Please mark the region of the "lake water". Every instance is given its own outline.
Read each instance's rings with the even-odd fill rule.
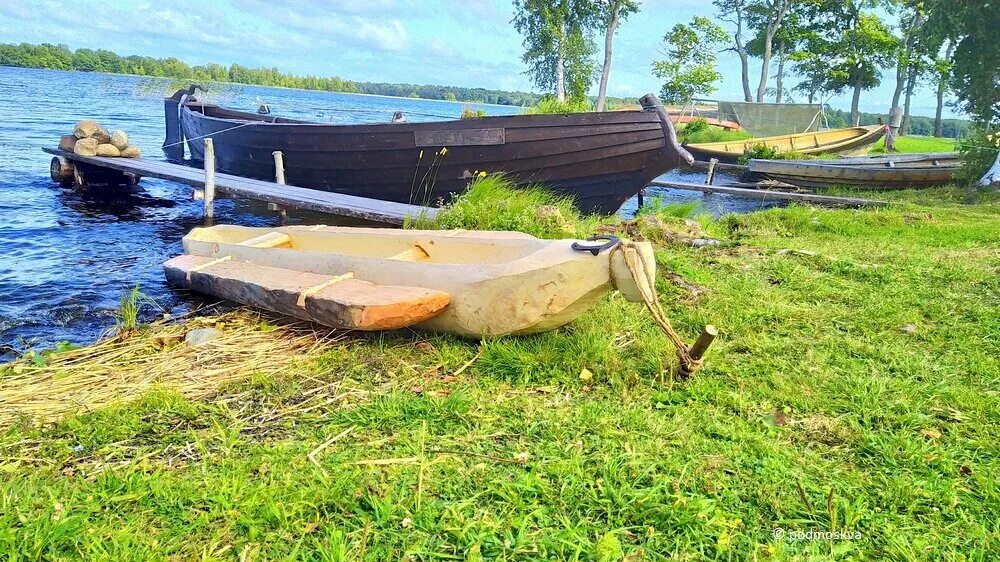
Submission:
[[[20,69],[0,67],[0,359],[33,348],[47,348],[63,340],[78,344],[91,343],[113,327],[120,298],[136,285],[157,304],[147,313],[185,311],[194,301],[164,285],[161,263],[181,251],[180,239],[187,231],[201,223],[201,203],[192,200],[189,187],[154,179],[143,179],[140,192],[125,199],[106,200],[52,184],[48,171],[49,156],[40,149],[56,145],[61,134],[69,134],[77,120],[91,117],[111,129],[124,129],[146,157],[162,158],[163,124],[163,96],[172,88],[167,80],[98,74]],[[341,123],[387,122],[394,110],[402,110],[412,122],[458,117],[466,104],[233,85],[214,93],[213,100],[230,107],[252,110],[267,102],[275,114],[315,121]],[[699,201],[709,213],[743,212],[760,208],[762,204],[718,195],[705,197],[695,192],[649,189],[646,197],[659,197],[668,202]],[[257,203],[223,199],[216,202],[216,222],[252,225],[277,225],[277,215]],[[472,104],[492,115],[519,113],[519,108]],[[702,181],[703,173],[674,172],[665,177],[685,181]],[[291,222],[333,222],[329,217],[292,215]],[[623,206],[622,214],[634,214],[635,199]]]

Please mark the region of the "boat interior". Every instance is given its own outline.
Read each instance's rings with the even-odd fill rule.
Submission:
[[[417,230],[372,232],[381,229],[360,229],[336,227],[286,227],[277,229],[257,228],[223,225],[207,228],[194,229],[184,240],[187,241],[252,247],[416,262],[450,264],[501,264],[516,261],[556,244],[570,246],[567,242],[541,240],[526,235],[512,236],[507,233],[485,233],[499,235],[492,237],[483,236],[484,232],[450,231],[421,231]],[[213,251],[225,253],[224,248]]]

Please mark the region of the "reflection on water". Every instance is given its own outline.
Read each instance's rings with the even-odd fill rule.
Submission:
[[[160,147],[163,137],[163,96],[170,88],[166,80],[84,73],[0,68],[0,356],[32,347],[49,347],[62,340],[86,345],[114,326],[114,315],[121,297],[137,284],[164,311],[181,312],[198,300],[165,287],[161,270],[162,261],[181,252],[180,237],[201,222],[201,203],[192,200],[190,187],[145,178],[138,190],[123,197],[110,198],[60,187],[49,180],[48,157],[40,148],[57,144],[59,135],[70,133],[76,120],[92,117],[111,129],[124,129],[147,157],[162,158]],[[466,104],[230,85],[213,94],[213,100],[235,108],[255,110],[261,101],[268,103],[276,114],[316,121],[342,123],[387,122],[394,110],[403,110],[411,122],[459,116]],[[260,203],[222,198],[216,202],[216,221],[262,226],[279,224],[279,218]],[[706,213],[744,212],[761,206],[728,197],[650,188],[646,198],[662,197],[665,202],[701,201]],[[289,222],[328,223],[336,221],[328,215],[290,213]],[[517,113],[519,108],[475,105],[493,115]],[[670,175],[675,179],[702,181],[703,176]],[[634,214],[635,199],[622,208],[625,215]]]

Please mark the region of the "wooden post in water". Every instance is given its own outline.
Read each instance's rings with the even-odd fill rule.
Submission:
[[[717,158],[710,158],[709,162],[706,180],[706,185],[711,185],[714,183],[715,167],[719,161]]]
[[[213,140],[210,138],[204,138],[204,170],[205,174],[204,191],[204,217],[209,220],[214,219],[215,180],[215,176],[216,166]]]
[[[283,153],[280,151],[273,151],[273,155],[275,166],[276,183],[280,185],[286,185],[285,174],[285,170],[283,162]]]
[[[645,189],[643,188],[644,189],[640,189],[637,195],[637,211],[642,209],[644,205],[644,195]]]

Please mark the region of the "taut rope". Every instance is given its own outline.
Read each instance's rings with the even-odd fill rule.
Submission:
[[[674,346],[679,363],[679,374],[681,378],[687,378],[692,376],[703,366],[703,360],[700,355],[696,357],[690,352],[693,348],[688,346],[672,326],[660,303],[655,291],[654,279],[648,274],[648,270],[633,242],[623,240],[611,252],[623,251],[624,261],[634,281],[640,292],[645,305],[659,326]]]

